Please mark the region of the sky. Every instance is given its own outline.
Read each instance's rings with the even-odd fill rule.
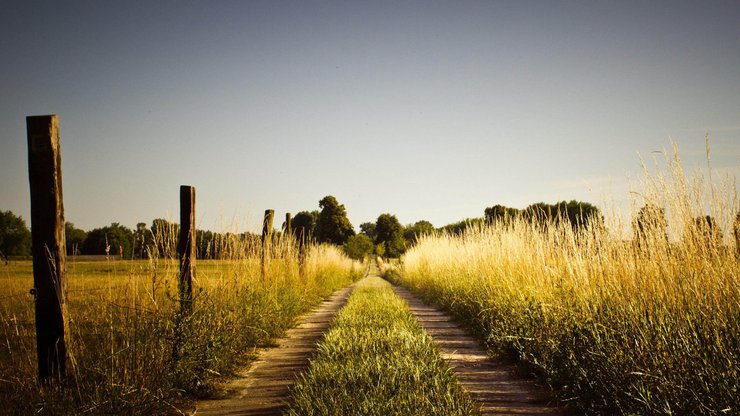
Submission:
[[[171,2],[71,1],[66,3],[27,1],[0,2],[0,207],[30,219],[25,116],[56,113],[60,120],[65,218],[86,230],[118,222],[129,227],[158,218],[179,219],[179,185],[195,185],[198,228],[258,231],[264,209],[275,209],[278,220],[287,212],[318,209],[318,200],[332,194],[345,206],[354,227],[388,211],[405,224],[425,219],[438,226],[481,215],[485,207],[499,204],[520,208],[535,202],[577,199],[599,204],[606,200],[622,203],[629,197],[628,178],[640,174],[640,158],[678,144],[685,168],[706,167],[705,134],[709,136],[713,169],[740,177],[740,1],[683,2],[505,1],[369,1],[181,1]]]

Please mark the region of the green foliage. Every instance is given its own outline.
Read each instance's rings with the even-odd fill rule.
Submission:
[[[347,241],[343,246],[344,251],[348,257],[357,260],[362,260],[373,251],[374,246],[372,241],[366,234],[357,234],[349,237]]]
[[[421,220],[411,225],[406,226],[403,232],[403,236],[405,240],[412,244],[415,244],[418,238],[423,235],[428,235],[433,233],[435,229],[432,223],[425,220]]]
[[[467,219],[454,223],[443,226],[440,230],[449,234],[455,235],[459,235],[464,233],[468,228],[473,227],[477,227],[481,226],[484,222],[484,218],[467,218]]]
[[[66,250],[68,255],[78,255],[82,253],[82,248],[85,241],[87,237],[87,232],[81,229],[76,228],[73,223],[69,222],[65,222],[65,236]]]
[[[23,256],[30,255],[31,249],[31,233],[23,219],[19,216],[17,216],[10,211],[0,211],[0,256],[7,258],[9,256]]]
[[[645,248],[652,246],[666,246],[668,242],[668,235],[667,233],[668,223],[665,216],[665,209],[652,204],[645,204],[638,212],[633,219],[632,225],[634,236],[634,242],[638,247]]]
[[[335,197],[328,195],[318,202],[321,210],[318,216],[316,224],[316,238],[319,243],[329,243],[337,245],[341,245],[345,243],[350,236],[354,235],[353,225],[348,220],[346,211],[344,205],[340,204]]]
[[[376,227],[375,223],[370,222],[366,222],[361,224],[360,223],[360,227],[361,233],[367,235],[370,239],[374,241],[375,240],[377,235],[376,231]]]
[[[403,236],[404,229],[395,215],[386,213],[381,215],[377,218],[376,225],[376,235],[375,244],[384,244],[384,253],[386,257],[393,258],[397,258],[402,255],[406,248],[406,242]]]
[[[440,355],[430,336],[425,333],[405,302],[394,294],[388,283],[377,277],[372,277],[360,282],[345,306],[340,312],[322,341],[307,373],[301,376],[292,393],[291,406],[287,414],[291,416],[306,415],[476,415],[475,405],[455,379]]]
[[[121,255],[125,258],[131,258],[133,253],[134,241],[134,232],[130,229],[117,223],[113,223],[109,226],[94,229],[89,232],[83,244],[82,252],[85,254],[102,255]]]
[[[304,211],[298,212],[292,220],[291,229],[294,235],[299,239],[303,238],[307,241],[311,241],[315,235],[316,225],[319,215],[319,211],[316,210],[312,211]]]
[[[514,219],[520,215],[521,211],[515,208],[512,208],[501,205],[495,205],[484,210],[485,217],[486,224],[492,224],[496,222],[502,222],[508,224]]]
[[[179,237],[179,224],[172,223],[164,219],[154,219],[151,228],[150,227],[151,237],[149,249],[155,257],[170,258],[177,258],[177,244]]]

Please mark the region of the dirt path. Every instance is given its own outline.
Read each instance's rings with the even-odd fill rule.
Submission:
[[[406,289],[394,285],[394,291],[407,302],[424,329],[430,334],[439,348],[443,357],[464,387],[481,406],[480,410],[482,415],[565,415],[564,410],[553,406],[547,392],[535,385],[533,381],[516,376],[513,365],[498,361],[488,356],[484,346],[453,321],[447,314],[425,304]]]
[[[309,360],[315,349],[316,344],[328,328],[332,319],[345,303],[354,285],[352,285],[336,292],[316,309],[301,318],[298,326],[287,331],[286,336],[278,340],[276,347],[262,350],[257,359],[249,368],[225,386],[226,399],[208,400],[196,403],[196,408],[190,415],[265,415],[280,415],[286,406],[286,401],[296,376],[308,367]]]

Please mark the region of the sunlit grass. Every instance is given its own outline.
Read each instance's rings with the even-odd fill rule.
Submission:
[[[733,230],[738,204],[732,181],[729,187],[703,186],[701,177],[686,180],[676,155],[665,170],[645,176],[643,200],[665,208],[669,222],[668,240],[664,230],[651,229],[641,242],[617,238],[621,231],[598,225],[579,233],[567,225],[535,225],[520,220],[473,229],[460,236],[440,235],[425,237],[404,256],[399,279],[425,298],[443,306],[474,326],[494,349],[520,360],[559,390],[562,398],[588,412],[635,414],[737,414],[740,377],[740,269]],[[722,239],[696,224],[695,217],[709,212],[726,233]],[[606,218],[611,227],[621,227],[619,218]]]
[[[289,415],[476,415],[472,401],[463,391],[442,359],[431,339],[423,330],[412,314],[407,304],[395,294],[388,283],[377,277],[370,277],[358,283],[346,306],[340,312],[323,340],[319,343],[317,356],[312,360],[309,370],[301,376],[293,392]]]
[[[31,262],[14,262],[0,267],[0,414],[160,414],[177,413],[191,398],[209,394],[213,390],[214,382],[227,375],[247,359],[254,347],[263,345],[292,325],[296,316],[307,310],[336,289],[359,277],[361,268],[355,266],[334,247],[310,246],[304,274],[300,274],[293,242],[283,238],[274,240],[265,277],[261,275],[259,251],[235,240],[231,245],[241,253],[231,255],[232,260],[198,261],[194,286],[195,305],[191,317],[180,324],[182,337],[175,336],[175,325],[179,321],[177,287],[178,261],[165,259],[81,262],[69,261],[68,266],[68,347],[70,354],[70,382],[63,393],[54,389],[41,390],[37,384],[34,318],[34,302],[28,290],[33,286]]]

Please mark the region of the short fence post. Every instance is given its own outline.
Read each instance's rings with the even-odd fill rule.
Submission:
[[[39,377],[42,384],[55,380],[63,383],[66,379],[66,365],[67,355],[65,339],[67,281],[66,276],[66,254],[64,224],[61,159],[58,119],[56,115],[30,116],[26,118],[29,162],[29,174],[31,205],[32,246],[35,304],[35,320]]]
[[[186,316],[192,311],[193,293],[193,289],[192,282],[195,274],[196,254],[196,249],[195,242],[196,236],[195,213],[195,187],[184,185],[180,187],[180,226],[178,252],[180,257],[179,292],[182,316]]]
[[[273,225],[274,210],[269,209],[264,212],[263,226],[261,240],[261,275],[263,279],[266,277],[266,264],[268,257],[268,253],[270,245]]]
[[[292,227],[292,218],[290,213],[286,213],[285,218],[285,220],[283,232],[287,235],[291,233]]]

